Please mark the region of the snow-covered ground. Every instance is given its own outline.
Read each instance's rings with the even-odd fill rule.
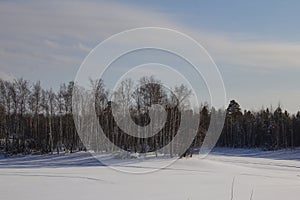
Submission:
[[[165,200],[198,200],[202,199],[211,200],[250,199],[253,190],[252,200],[278,199],[295,200],[300,198],[300,150],[285,150],[273,152],[264,152],[259,150],[227,149],[215,149],[207,158],[201,159],[197,156],[181,159],[161,170],[150,173],[135,174],[120,172],[120,170],[133,172],[143,170],[148,171],[170,163],[169,159],[144,160],[134,159],[111,160],[111,166],[103,166],[88,153],[78,153],[67,155],[51,155],[19,156],[12,158],[0,158],[0,200],[30,200],[67,199],[74,200],[99,199],[108,200],[112,199],[133,200],[149,199],[154,200],[158,199]]]

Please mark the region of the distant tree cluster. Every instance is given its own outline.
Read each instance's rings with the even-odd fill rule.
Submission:
[[[59,151],[67,149],[72,152],[82,146],[76,132],[72,115],[72,92],[74,84],[71,81],[68,85],[62,84],[58,92],[54,92],[52,89],[48,90],[44,90],[41,86],[39,81],[33,84],[23,79],[19,79],[11,82],[0,80],[0,144],[1,152],[7,154],[13,154],[22,153],[26,154],[33,153],[46,153],[55,151]]]
[[[141,87],[136,86],[132,80],[128,79],[122,82],[119,88],[114,92],[110,92],[106,89],[102,80],[90,80],[90,91],[77,86],[72,82],[61,85],[59,90],[55,92],[51,89],[42,89],[40,82],[32,83],[23,79],[19,79],[12,82],[0,80],[0,152],[8,155],[22,153],[26,154],[39,153],[49,153],[65,151],[74,152],[74,151],[90,149],[99,152],[99,151],[112,152],[118,148],[127,151],[140,153],[153,152],[158,153],[157,150],[169,143],[176,134],[180,123],[185,123],[180,121],[181,113],[187,109],[188,105],[188,98],[192,92],[182,85],[174,88],[175,94],[165,89],[159,82],[152,77],[145,77],[140,79],[138,84],[143,86]],[[134,137],[127,134],[119,127],[112,113],[112,106],[115,106],[115,112],[129,122],[133,120],[135,124],[142,126],[147,125],[150,121],[151,112],[150,107],[155,104],[161,104],[167,114],[166,121],[163,128],[160,133],[152,137],[146,138]],[[162,111],[154,113],[153,120],[159,120],[162,116]],[[125,109],[129,107],[130,115],[124,118],[123,113],[128,110]],[[171,155],[176,153],[173,145],[169,152]],[[93,114],[91,110],[95,110],[97,116],[96,121],[92,116]],[[99,129],[99,124],[105,134],[105,138]],[[110,101],[108,97],[113,97],[114,102]],[[77,124],[74,123],[74,115],[76,118]],[[81,95],[82,99],[76,100]],[[110,145],[113,142],[114,146]]]
[[[184,85],[174,87],[172,93],[163,87],[160,82],[152,77],[144,77],[136,84],[130,79],[122,81],[115,92],[111,92],[106,89],[102,80],[90,80],[91,91],[76,86],[73,82],[62,84],[58,91],[42,88],[39,81],[34,84],[21,78],[12,82],[0,80],[0,153],[8,155],[21,153],[25,154],[40,153],[49,153],[65,151],[71,152],[89,149],[96,151],[111,152],[117,149],[135,153],[142,153],[151,152],[168,154],[172,156],[178,154],[181,144],[171,144],[167,151],[159,152],[162,147],[168,144],[175,136],[180,125],[187,127],[194,120],[200,119],[197,133],[189,149],[185,153],[190,152],[194,149],[201,147],[210,123],[211,112],[222,112],[203,104],[197,111],[190,109],[189,98],[192,92]],[[228,106],[223,130],[217,145],[222,147],[259,148],[269,149],[292,148],[300,146],[300,112],[293,116],[279,107],[274,110],[264,109],[258,112],[242,111],[238,103],[232,100]],[[150,107],[155,104],[162,105],[166,114],[166,122],[156,135],[146,138],[133,136],[125,133],[127,128],[133,130],[131,121],[140,126],[145,126],[150,123],[150,119],[159,120],[164,116],[161,112],[151,113]],[[121,122],[114,118],[114,114],[121,115]],[[96,121],[92,116],[91,109],[96,111]],[[181,116],[189,116],[186,121],[180,121]],[[99,134],[99,126],[106,136]],[[82,97],[74,104],[73,98]],[[90,95],[94,98],[87,98],[92,101],[83,101]],[[126,127],[117,126],[122,122]],[[74,115],[77,122],[74,123]],[[185,134],[189,134],[188,128]]]
[[[223,130],[218,142],[218,145],[223,147],[244,148],[262,148],[268,150],[275,150],[285,148],[292,148],[300,146],[300,112],[291,115],[287,111],[283,111],[279,105],[275,110],[269,108],[263,109],[257,112],[252,112],[247,110],[241,111],[239,104],[234,100],[231,101],[227,109],[226,118]]]
[[[180,126],[189,127],[189,123],[194,119],[199,118],[194,115],[190,117],[184,117],[191,113],[188,104],[188,100],[192,92],[183,85],[175,87],[173,91],[165,87],[157,80],[152,77],[143,77],[136,84],[130,79],[123,80],[114,92],[107,91],[102,80],[91,81],[91,91],[78,87],[75,88],[74,97],[76,100],[76,109],[74,113],[76,121],[78,133],[83,142],[88,148],[98,152],[114,152],[120,150],[127,152],[143,154],[148,153],[163,154],[167,154],[171,156],[184,153],[184,141],[176,142],[172,142],[177,134]],[[159,109],[150,109],[156,105],[160,105]],[[95,108],[96,118],[93,115],[93,109]],[[92,107],[94,101],[96,107]],[[100,126],[104,134],[99,130]],[[158,122],[164,122],[162,125]]]

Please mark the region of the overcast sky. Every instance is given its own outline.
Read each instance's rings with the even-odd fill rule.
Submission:
[[[300,111],[300,28],[299,24],[300,14],[300,1],[294,1],[199,1],[181,1],[177,0],[153,1],[148,2],[135,0],[123,1],[34,1],[16,1],[0,1],[0,78],[8,80],[21,77],[32,81],[41,80],[44,87],[58,88],[60,83],[74,80],[76,73],[87,54],[99,43],[112,35],[128,29],[147,26],[154,26],[174,29],[189,35],[202,44],[212,57],[218,66],[224,81],[228,100],[235,99],[240,103],[243,108],[258,110],[262,107],[277,106],[279,102],[286,109],[292,112]]]

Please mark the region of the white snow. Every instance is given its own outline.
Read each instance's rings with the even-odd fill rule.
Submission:
[[[103,166],[87,153],[78,153],[66,155],[52,155],[18,156],[11,158],[0,158],[0,200],[48,200],[52,199],[77,200],[95,199],[112,200],[142,200],[146,199],[177,200],[230,200],[233,186],[233,199],[240,200],[249,200],[253,190],[253,200],[280,199],[295,200],[300,198],[300,150],[285,150],[273,152],[266,152],[258,150],[224,149],[217,149],[205,159],[201,159],[197,156],[188,159],[184,158],[161,170],[150,173],[135,174],[121,172],[115,169],[133,172],[152,169],[169,163],[170,159],[112,159],[109,166]]]

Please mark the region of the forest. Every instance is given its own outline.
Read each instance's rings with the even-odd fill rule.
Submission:
[[[190,121],[180,121],[182,115],[188,115],[190,120],[200,119],[197,125],[198,130],[188,150],[198,149],[202,144],[210,122],[211,112],[225,112],[226,116],[223,129],[217,145],[221,147],[240,148],[260,148],[266,150],[276,150],[286,148],[300,147],[300,112],[292,115],[279,106],[275,108],[264,108],[258,111],[242,110],[237,101],[231,100],[225,111],[218,110],[203,103],[199,108],[192,110],[189,101],[192,92],[184,85],[176,86],[172,92],[162,86],[159,81],[151,77],[142,77],[137,84],[129,79],[122,82],[115,92],[111,92],[106,89],[102,80],[90,80],[91,92],[88,92],[71,82],[61,85],[58,91],[42,88],[40,81],[33,83],[21,78],[12,82],[0,80],[0,154],[8,155],[21,154],[30,154],[59,153],[63,151],[75,152],[90,149],[103,152],[116,151],[116,146],[125,151],[139,153],[153,152],[158,153],[160,149],[169,143],[176,134],[181,124],[189,125]],[[129,120],[142,127],[150,123],[150,108],[154,104],[161,104],[166,114],[165,118],[166,122],[156,135],[147,138],[133,136],[125,133],[124,129],[118,126],[119,121],[113,117],[115,113],[121,113],[123,124],[130,126]],[[84,97],[92,94],[94,102],[85,101],[77,101],[74,105],[74,95]],[[168,151],[162,153],[173,155],[178,154],[175,147],[171,147]],[[159,111],[153,114],[157,120],[164,117],[163,112]],[[95,125],[99,123],[106,137],[98,134],[99,126]],[[91,117],[91,108],[96,112],[97,120]],[[115,146],[107,145],[107,140],[111,141]],[[130,114],[125,115],[127,107]],[[77,119],[77,123],[74,123],[74,115]]]

